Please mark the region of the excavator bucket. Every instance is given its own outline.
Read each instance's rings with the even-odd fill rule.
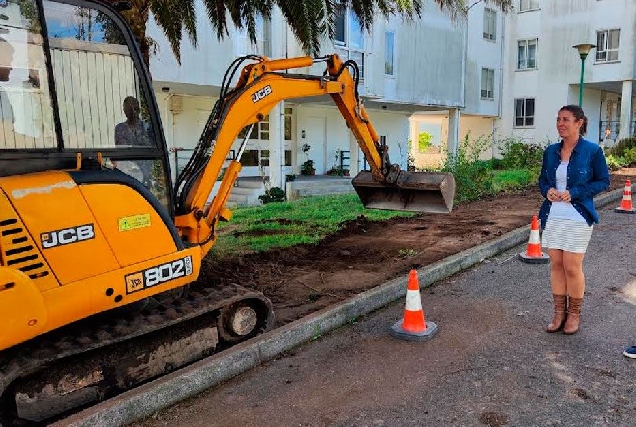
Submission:
[[[394,184],[383,183],[375,180],[370,171],[361,171],[352,180],[352,184],[365,208],[408,211],[428,213],[451,213],[455,191],[455,181],[452,174],[440,172],[416,172],[400,171],[397,179]]]

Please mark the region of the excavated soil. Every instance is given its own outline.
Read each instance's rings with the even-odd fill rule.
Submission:
[[[503,194],[456,206],[451,214],[422,214],[412,218],[400,218],[379,222],[371,222],[363,215],[349,222],[338,232],[315,244],[259,253],[244,254],[233,258],[218,260],[212,256],[207,259],[202,269],[200,281],[208,285],[214,281],[234,282],[249,288],[260,290],[273,301],[276,317],[276,328],[395,278],[406,275],[410,269],[423,267],[449,256],[496,238],[519,227],[529,226],[532,215],[537,214],[542,200],[537,186],[522,191]],[[609,191],[624,188],[626,179],[635,180],[636,169],[624,169],[612,173]]]

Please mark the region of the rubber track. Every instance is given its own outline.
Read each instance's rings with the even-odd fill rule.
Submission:
[[[38,337],[18,346],[0,352],[0,396],[2,396],[9,385],[17,379],[34,373],[42,369],[49,363],[137,337],[158,330],[163,329],[232,304],[243,299],[258,299],[271,308],[271,303],[259,292],[249,290],[235,284],[220,287],[191,290],[187,296],[175,300],[168,306],[162,306],[151,311],[145,311],[123,318],[114,319],[109,323],[100,323],[86,327],[68,326],[59,331]],[[270,315],[263,330],[268,330],[274,317]],[[83,324],[85,320],[77,323]]]

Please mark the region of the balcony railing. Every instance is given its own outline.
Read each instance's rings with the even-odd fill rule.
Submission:
[[[599,141],[602,141],[608,139],[617,141],[620,129],[620,121],[599,121]],[[630,137],[636,135],[636,121],[632,121],[630,124],[629,135]]]
[[[599,141],[607,140],[608,139],[615,140],[618,138],[618,134],[620,129],[620,121],[600,121],[599,126]]]

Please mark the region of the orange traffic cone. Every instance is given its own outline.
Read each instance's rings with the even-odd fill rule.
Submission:
[[[627,179],[625,185],[623,193],[623,197],[620,206],[614,209],[615,212],[632,214],[636,213],[636,210],[632,207],[631,192],[631,183],[630,179]]]
[[[530,235],[526,251],[519,254],[521,261],[534,264],[541,264],[549,262],[549,256],[548,256],[542,252],[539,234],[539,222],[536,214],[532,218]]]
[[[426,321],[423,309],[422,309],[417,271],[413,269],[409,274],[406,297],[406,304],[404,312],[403,320],[396,322],[391,329],[391,333],[394,337],[406,340],[415,341],[424,341],[430,339],[437,331],[437,326],[434,322]]]

